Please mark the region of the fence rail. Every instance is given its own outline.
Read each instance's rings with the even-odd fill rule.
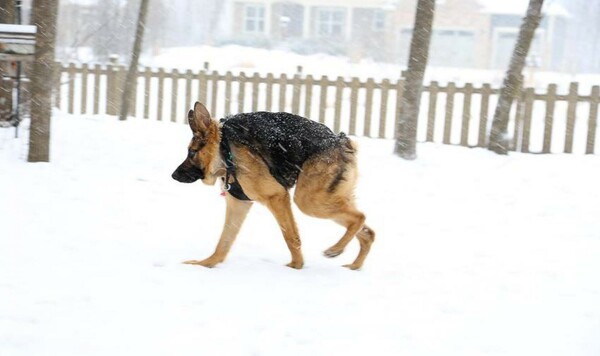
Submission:
[[[205,63],[205,69],[198,72],[144,68],[138,73],[136,94],[132,98],[130,115],[142,118],[185,122],[186,113],[196,100],[206,103],[214,117],[220,117],[234,113],[260,110],[273,111],[287,111],[305,116],[328,125],[336,132],[344,131],[351,135],[382,138],[392,138],[399,119],[398,108],[404,86],[404,80],[316,77],[299,72],[293,75],[266,75],[210,71]],[[593,86],[589,94],[579,94],[578,83],[572,83],[567,93],[557,93],[557,85],[551,83],[544,94],[531,88],[522,89],[512,110],[509,128],[511,134],[510,149],[514,151],[537,153],[595,153],[600,86]],[[478,87],[470,83],[460,86],[450,82],[446,86],[434,81],[424,87],[418,131],[418,141],[460,145],[471,147],[486,147],[494,109],[498,99],[499,89],[484,84]],[[71,114],[102,114],[117,115],[127,68],[118,65],[58,64],[57,75],[56,105]]]

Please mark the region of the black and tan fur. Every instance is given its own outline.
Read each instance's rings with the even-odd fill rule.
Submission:
[[[219,242],[214,253],[204,260],[191,260],[184,263],[212,267],[224,261],[254,201],[264,204],[276,218],[291,254],[291,261],[287,266],[298,269],[302,268],[304,263],[298,229],[292,213],[289,188],[295,183],[294,201],[302,212],[310,216],[332,220],[348,229],[339,241],[324,252],[326,257],[335,257],[342,253],[349,242],[356,236],[360,244],[360,251],[354,262],[345,266],[351,269],[360,269],[374,240],[374,231],[365,224],[365,215],[355,207],[354,192],[357,178],[356,145],[344,135],[336,136],[328,129],[309,121],[303,122],[312,132],[303,133],[306,137],[323,134],[332,141],[320,149],[315,148],[305,157],[301,157],[302,165],[284,179],[277,168],[281,168],[282,161],[265,148],[261,138],[249,137],[257,143],[247,143],[248,139],[230,139],[229,145],[236,169],[235,177],[229,177],[229,183],[236,179],[250,201],[239,200],[226,193],[226,219]],[[188,156],[171,176],[178,181],[188,183],[201,179],[205,184],[214,185],[218,178],[226,177],[226,167],[219,148],[223,133],[223,124],[213,120],[205,106],[197,102],[188,114],[189,124],[194,136],[188,146]],[[271,120],[277,115],[286,115],[295,120],[309,120],[284,113],[263,113],[236,115],[249,115],[254,120],[259,120],[261,115]],[[296,140],[299,134],[284,134],[284,145]]]

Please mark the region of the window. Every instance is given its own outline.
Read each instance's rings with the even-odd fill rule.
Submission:
[[[429,65],[433,66],[450,67],[473,67],[475,64],[475,32],[469,30],[441,29],[433,30],[429,53]],[[412,29],[403,29],[401,32],[401,48],[400,57],[401,63],[407,63],[412,35]]]
[[[265,26],[265,9],[264,5],[254,5],[250,4],[245,6],[244,31],[248,33],[263,33]]]
[[[319,9],[317,16],[316,23],[316,32],[318,36],[325,37],[343,37],[344,33],[345,23],[345,13],[343,9],[335,9],[333,8],[329,9],[325,8],[323,9]]]
[[[374,31],[383,31],[385,28],[385,12],[381,10],[375,10],[373,14],[373,26],[372,26]]]
[[[497,69],[505,69],[508,67],[518,36],[518,28],[496,28],[494,31],[494,36],[492,56],[492,68]],[[534,37],[528,54],[528,58],[530,61],[539,62],[544,53],[543,49],[543,30],[537,30]]]

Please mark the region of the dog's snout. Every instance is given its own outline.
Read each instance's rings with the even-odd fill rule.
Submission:
[[[171,177],[175,180],[182,183],[191,183],[196,181],[199,179],[204,179],[205,175],[203,170],[187,163],[187,161],[185,161],[172,173]]]

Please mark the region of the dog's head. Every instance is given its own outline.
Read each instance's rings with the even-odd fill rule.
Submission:
[[[213,184],[217,180],[215,175],[217,168],[218,152],[220,136],[218,122],[212,119],[209,112],[203,104],[196,102],[193,110],[188,111],[188,120],[193,136],[188,146],[188,153],[186,158],[172,174],[172,178],[183,183],[191,183],[200,179],[207,184]]]

